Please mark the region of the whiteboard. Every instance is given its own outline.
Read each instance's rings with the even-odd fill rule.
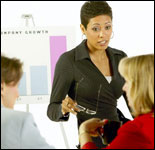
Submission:
[[[57,61],[62,53],[72,49],[75,47],[76,35],[76,30],[74,26],[53,26],[49,27],[33,27],[11,28],[3,28],[1,31],[1,50],[2,54],[6,55],[6,56],[19,58],[23,63],[23,70],[24,72],[19,85],[19,93],[20,95],[16,102],[16,103],[21,104],[26,104],[45,103],[49,103],[55,67]]]

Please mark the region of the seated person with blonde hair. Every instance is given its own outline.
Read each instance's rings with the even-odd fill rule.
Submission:
[[[41,135],[37,127],[31,114],[26,112],[17,111],[13,110],[14,105],[16,100],[19,95],[18,91],[18,87],[19,81],[22,75],[22,64],[19,59],[13,58],[9,58],[1,55],[1,149],[53,149],[54,147],[47,144],[45,140]]]
[[[147,55],[143,55],[127,58],[123,58],[120,62],[119,66],[119,70],[120,74],[124,77],[125,81],[123,88],[124,91],[126,92],[130,107],[131,107],[132,113],[135,118],[131,121],[129,121],[120,127],[117,132],[117,136],[112,140],[112,142],[107,145],[106,149],[154,149],[154,54],[149,54]],[[79,129],[79,138],[82,149],[97,149],[96,145],[92,141],[91,136],[99,136],[98,129],[105,126],[107,121],[105,120],[101,120],[97,118],[93,118],[86,121],[82,123]],[[104,130],[103,133],[104,135]]]

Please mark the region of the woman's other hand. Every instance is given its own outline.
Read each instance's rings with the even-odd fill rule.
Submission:
[[[98,118],[94,118],[90,119],[86,121],[81,124],[79,130],[79,134],[84,133],[82,132],[87,132],[92,136],[97,137],[95,136],[99,136],[98,129],[99,128],[103,126],[104,126],[104,125],[106,121],[107,120],[102,120]]]
[[[75,115],[77,115],[77,112],[81,111],[77,108],[76,107],[77,103],[71,99],[71,98],[67,96],[64,100],[63,99],[61,106],[62,104],[62,110],[61,110],[63,115],[64,115],[69,112],[70,112]]]

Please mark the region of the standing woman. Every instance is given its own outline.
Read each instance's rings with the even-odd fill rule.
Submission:
[[[123,79],[118,72],[118,67],[119,61],[127,55],[124,52],[110,47],[108,45],[112,36],[112,11],[110,7],[107,2],[103,1],[89,1],[85,2],[81,9],[81,23],[80,27],[82,32],[86,37],[86,40],[83,40],[78,46],[71,50],[63,54],[59,59],[56,66],[52,90],[49,104],[47,114],[50,119],[54,121],[67,121],[69,117],[70,112],[77,115],[78,122],[78,126],[84,121],[89,119],[95,117],[102,119],[106,118],[112,120],[119,121],[119,117],[117,111],[117,100],[120,96],[124,94],[122,87],[124,83]],[[102,147],[101,141],[95,138],[94,137],[94,142],[100,147]]]

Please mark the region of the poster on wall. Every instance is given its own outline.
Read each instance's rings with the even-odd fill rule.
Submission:
[[[20,59],[23,63],[23,75],[20,81],[19,88],[19,98],[17,99],[17,103],[25,104],[42,103],[48,103],[50,99],[50,95],[52,87],[53,80],[55,67],[56,63],[60,56],[60,55],[69,50],[73,49],[75,46],[76,35],[75,31],[75,27],[71,26],[53,26],[49,27],[35,27],[13,28],[5,28],[1,29],[1,54],[12,58],[15,57]]]

